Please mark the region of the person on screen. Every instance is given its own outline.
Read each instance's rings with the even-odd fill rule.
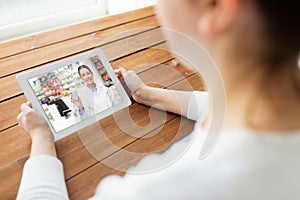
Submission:
[[[118,72],[132,91],[132,96],[137,102],[149,105],[160,104],[170,111],[198,120],[193,133],[196,138],[192,145],[180,159],[176,160],[173,164],[153,173],[141,174],[133,174],[127,173],[124,177],[110,176],[101,181],[92,199],[139,199],[156,199],[251,200],[280,200],[284,199],[295,200],[300,199],[299,181],[300,177],[300,80],[298,63],[300,46],[299,1],[289,0],[285,1],[273,0],[158,0],[157,15],[162,25],[181,32],[204,46],[215,62],[223,80],[226,92],[226,115],[223,134],[210,155],[203,160],[199,160],[200,149],[205,137],[205,120],[202,116],[206,107],[210,116],[213,106],[208,106],[207,93],[185,93],[187,102],[182,102],[183,110],[178,109],[179,104],[169,90],[158,89],[143,85],[135,73],[122,70]],[[18,117],[20,125],[32,138],[32,155],[25,165],[17,199],[29,199],[32,195],[47,199],[68,199],[62,163],[56,157],[52,134],[46,124],[28,104],[21,104],[22,113]],[[191,138],[175,144],[166,152],[161,155],[151,155],[146,157],[134,168],[143,169],[155,163],[170,159],[174,153],[182,150],[180,146]],[[177,43],[183,41],[175,41],[170,36],[169,43]],[[185,50],[194,54],[194,48]],[[33,181],[30,177],[36,177]]]
[[[103,111],[112,106],[112,103],[110,99],[109,90],[106,86],[99,84],[99,82],[95,83],[94,77],[93,73],[89,67],[85,65],[82,65],[78,67],[78,74],[85,84],[84,86],[76,88],[72,96],[72,102],[78,107],[80,116],[84,118],[92,116]]]

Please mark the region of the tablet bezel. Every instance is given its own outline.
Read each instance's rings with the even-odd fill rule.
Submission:
[[[53,134],[56,141],[61,139],[100,120],[132,104],[125,90],[116,75],[108,60],[100,48],[66,59],[60,61],[46,66],[41,68],[37,69],[18,75],[16,78],[28,101],[32,102],[32,107],[46,120]],[[107,109],[99,113],[94,116],[74,124],[66,129],[56,132],[53,126],[47,116],[39,101],[34,92],[29,82],[29,79],[41,76],[60,68],[77,62],[85,60],[98,55],[109,76],[112,80],[123,101],[122,102]]]

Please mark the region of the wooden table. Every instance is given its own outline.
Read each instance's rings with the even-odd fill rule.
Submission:
[[[76,25],[0,44],[0,70],[1,74],[0,85],[1,89],[0,100],[0,199],[15,199],[21,177],[23,166],[29,155],[31,142],[29,137],[18,127],[16,117],[20,111],[19,106],[26,100],[15,79],[16,75],[22,72],[41,67],[53,62],[99,47],[103,49],[114,68],[124,67],[128,70],[135,70],[146,83],[160,82],[160,84],[151,84],[157,87],[163,87],[181,90],[191,90],[186,83],[190,83],[195,90],[204,90],[201,79],[195,72],[181,65],[174,65],[174,56],[166,50],[167,46],[165,39],[161,33],[152,7],[138,10],[114,16],[107,17]],[[86,199],[93,195],[98,182],[106,176],[113,174],[123,175],[124,173],[110,168],[102,164],[102,160],[118,157],[118,150],[104,146],[100,161],[92,156],[83,145],[77,133],[56,142],[58,157],[64,163],[65,176],[69,193],[70,199]],[[150,137],[143,137],[151,134],[154,128],[137,132],[135,137],[127,134],[120,129],[111,115],[98,123],[106,132],[110,141],[120,148],[139,153],[162,152],[170,146],[174,139],[178,140],[188,134],[193,130],[194,123],[177,115],[167,113],[166,123],[158,124],[155,128],[163,127],[160,132]],[[145,126],[150,122],[148,106],[133,103],[129,108],[131,116],[135,123],[140,126]],[[131,160],[124,158],[119,158],[115,161],[126,168],[135,165],[140,158]],[[154,117],[165,114],[161,111],[153,110]],[[165,69],[169,67],[179,73],[169,73]],[[102,141],[98,140],[94,143],[101,147]]]

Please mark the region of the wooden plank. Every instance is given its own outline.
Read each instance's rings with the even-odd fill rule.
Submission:
[[[173,90],[188,91],[207,91],[207,88],[204,81],[200,75],[199,73],[196,73],[184,80],[179,81],[169,86],[168,88]]]
[[[22,95],[4,102],[0,103],[0,131],[1,131],[17,124],[17,116],[20,111],[20,105],[25,102],[27,101],[24,95]]]
[[[1,147],[8,145],[3,143],[2,141],[6,141],[10,140],[11,142],[15,141],[16,143],[13,148],[0,151],[0,158],[2,158],[7,154],[6,158],[15,154],[21,157],[18,158],[14,157],[7,162],[1,160],[0,176],[1,180],[7,180],[0,183],[0,192],[1,196],[5,199],[11,199],[15,197],[20,179],[21,177],[21,173],[24,162],[27,160],[28,154],[23,157],[19,155],[22,153],[16,151],[24,151],[25,153],[29,153],[29,148],[30,142],[27,137],[17,126],[12,129],[8,129],[6,135],[2,131],[1,136]],[[77,134],[73,134],[68,137],[56,143],[58,155],[63,162],[64,163],[66,178],[69,178],[76,175],[76,174],[97,162],[86,150],[82,145],[80,140]],[[115,139],[115,141],[123,141],[124,135],[120,137],[116,137],[117,133],[116,132],[111,135],[111,139]],[[107,171],[106,175],[114,172],[107,168],[102,171],[103,173]],[[197,78],[195,82],[195,89],[201,85]],[[178,81],[173,87],[174,89],[182,87]],[[143,115],[134,117],[137,119],[141,118],[145,119],[145,113],[141,113]],[[190,81],[196,76],[192,76],[188,79],[193,85],[193,81]],[[133,113],[137,113],[142,112],[135,108]],[[134,104],[144,109],[145,109],[145,106]],[[115,130],[110,124],[109,126],[110,130]],[[23,142],[21,138],[19,141],[16,137],[22,137],[24,141]],[[10,153],[9,154],[8,150],[14,150],[14,152]],[[5,137],[11,136],[11,138],[4,139],[4,135]],[[141,123],[147,123],[147,120],[145,120]],[[77,171],[74,171],[73,168],[77,168]],[[109,120],[110,122],[113,120]]]
[[[29,136],[24,132],[21,130],[19,126],[15,126],[11,128],[4,131],[0,133],[1,140],[0,141],[0,168],[21,158],[29,155],[30,151],[31,140]]]
[[[90,162],[95,159],[92,159],[87,155],[81,153],[86,151],[85,147],[79,143],[78,144],[74,144],[70,147],[66,146],[66,142],[61,140],[62,145],[57,145],[58,154],[60,158],[64,164],[66,173],[66,177],[67,179],[71,177],[88,167]],[[100,125],[104,131],[104,132],[108,133],[107,138],[115,145],[119,148],[123,147],[125,143],[126,145],[133,141],[133,137],[128,137],[122,130],[130,130],[131,125],[129,125],[130,123],[126,121],[125,117],[122,117],[123,124],[121,126],[120,124],[116,125],[112,116],[108,120],[104,120],[100,121]],[[113,148],[110,146],[106,146],[105,139],[99,139],[95,140],[93,133],[97,130],[93,130],[91,131],[84,131],[85,135],[82,135],[81,139],[86,135],[89,136],[91,141],[90,145],[93,145],[97,147],[101,147],[101,152],[98,152],[97,156],[97,160],[101,160],[108,155],[118,150]],[[149,123],[148,118],[144,116],[148,116],[149,108],[142,105],[134,105],[143,108],[138,109],[131,107],[133,111],[132,114],[133,120],[139,125],[144,126]],[[193,86],[194,90],[202,86],[198,76],[193,76],[188,79],[191,85],[195,83]],[[135,139],[140,137],[148,133],[153,128],[149,129],[149,127],[145,127],[139,131],[135,129],[133,130],[136,131]],[[183,81],[171,86],[175,89],[182,87],[186,84]],[[74,161],[74,154],[80,154],[78,162]],[[167,122],[173,119],[174,115],[167,116]],[[155,111],[157,115],[153,118],[159,118],[160,112]],[[154,126],[157,127],[161,124],[162,125],[163,123],[159,123]],[[72,149],[72,151],[66,151],[66,149]],[[123,127],[121,131],[119,126]],[[135,121],[136,120],[143,120],[141,121]],[[98,127],[95,128],[98,129]]]
[[[159,31],[154,30],[149,32],[139,35],[139,39],[135,40],[134,38],[126,38],[125,41],[121,40],[116,42],[116,43],[106,45],[103,49],[107,54],[108,58],[113,59],[115,59],[119,57],[117,56],[124,56],[124,49],[132,49],[129,51],[127,51],[127,53],[131,53],[135,51],[139,51],[139,49],[153,45],[159,37],[161,39],[161,35]],[[19,97],[11,99],[0,104],[0,117],[1,115],[0,122],[0,130],[7,128],[16,124],[16,117],[15,117],[18,113],[19,112],[18,107],[20,104],[20,99],[24,100],[25,99],[23,95]],[[137,49],[130,45],[135,42],[133,41],[137,42],[143,40],[144,35],[146,39],[150,39],[142,42],[137,45]],[[151,33],[155,33],[153,37],[151,37]],[[114,45],[116,45],[120,48],[115,48]],[[155,34],[158,37],[158,38],[155,38]],[[9,88],[6,89],[9,90]],[[10,110],[7,109],[9,108]]]
[[[87,150],[85,146],[82,143],[82,137],[88,136],[91,141],[90,145],[102,146],[103,150],[97,155],[102,159],[116,151],[116,147],[107,145],[107,140],[111,141],[120,148],[121,148],[135,140],[136,138],[126,134],[119,127],[111,116],[99,122],[100,126],[107,134],[107,138],[103,138],[100,140],[95,140],[95,137],[91,138],[91,135],[94,135],[96,131],[93,126],[90,130],[84,129],[79,139],[78,134],[73,134],[64,139],[63,139],[56,143],[57,152],[64,165],[65,177],[69,178],[79,173],[88,167],[98,162]],[[12,173],[11,176],[6,176],[6,172],[10,169],[13,169],[17,171],[22,170],[22,166],[29,156],[30,144],[28,138],[20,129],[15,132],[11,131],[4,134],[1,132],[1,138],[6,137],[5,141],[1,140],[1,147],[9,145],[2,143],[17,138],[21,132],[23,140],[14,140],[14,145],[11,145],[12,149],[2,149],[6,151],[0,152],[1,156],[0,179],[10,183],[10,186],[15,186],[12,188],[18,188],[14,185],[18,185],[21,177],[18,172],[19,176],[17,179]],[[148,115],[148,107],[136,104],[131,107],[134,112],[131,112],[133,120],[139,125],[143,126],[149,122]],[[10,189],[5,187],[5,183],[0,182],[0,194],[2,198],[6,195],[6,191]],[[155,110],[154,119],[160,115],[161,111]],[[169,121],[176,116],[169,114],[166,120]],[[162,122],[157,121],[155,127],[162,125]],[[138,137],[146,133],[139,132],[136,136]],[[154,128],[152,127],[144,132],[149,132]],[[25,154],[27,155],[20,155]]]
[[[108,139],[114,143],[114,144],[120,148],[124,145],[124,140],[128,144],[133,141],[132,138],[122,134],[124,132],[118,126],[124,127],[128,127],[124,129],[130,128],[130,123],[123,118],[123,125],[121,124],[116,125],[113,118],[110,118],[107,122],[103,122],[108,124],[105,125],[101,125],[102,121],[101,120],[100,125],[105,132],[109,132]],[[74,171],[81,171],[88,166],[81,166],[81,169],[73,166],[79,163],[74,162],[73,158],[74,156],[74,152],[79,153],[86,150],[81,144],[73,145],[72,152],[68,152],[61,155],[62,152],[66,151],[65,144],[61,146],[63,148],[60,153],[60,149],[58,147],[58,152],[62,160],[65,165],[66,173],[66,178],[72,177],[75,174],[70,172]],[[91,140],[94,146],[96,146],[98,150],[101,145],[101,152],[97,155],[97,160],[101,160],[111,153],[117,150],[109,146],[105,146],[105,139],[99,139],[95,140],[92,136]],[[139,110],[135,108],[132,114],[134,119],[141,119],[144,121],[137,121],[136,123],[142,126],[150,123],[146,119],[150,119],[144,116],[148,115],[148,108],[145,110]],[[194,76],[188,79],[188,80],[194,89],[202,87],[202,85],[198,76]],[[138,131],[136,137],[140,137],[155,128],[148,129],[145,126],[142,130]],[[171,88],[175,89],[186,86],[183,80],[181,83],[178,83]],[[79,165],[83,165],[83,163],[89,163],[85,161],[86,156],[80,156],[80,160]],[[173,118],[173,114],[172,116],[168,116],[167,121],[169,121]],[[78,146],[78,148],[74,150],[74,146]],[[154,126],[158,127],[159,123]],[[137,106],[145,107],[141,105],[137,105]],[[158,115],[159,118],[159,112]]]
[[[148,154],[151,154],[152,152],[159,153],[163,152],[170,146],[175,142],[181,139],[192,132],[194,124],[193,122],[183,118],[178,117],[164,125],[163,129],[160,133],[156,134],[150,138],[144,139],[140,139],[131,144],[125,148],[126,151],[138,153],[143,153],[138,156],[134,157],[125,157],[119,152],[118,152],[104,160],[109,160],[118,166],[122,167],[126,169],[137,164],[140,160]],[[70,199],[74,200],[77,199],[87,199],[93,195],[96,188],[100,180],[101,180],[108,175],[116,174],[117,175],[123,175],[124,173],[110,168],[99,162],[99,163],[86,170],[80,174],[73,178],[67,181],[68,190],[69,190]]]
[[[123,67],[129,70],[134,69],[138,73],[156,65],[167,61],[172,59],[174,57],[169,52],[162,49],[167,49],[167,43],[156,45],[150,48],[143,51],[140,51],[129,56],[118,59],[111,63],[112,67],[115,69]],[[5,88],[0,94],[0,102],[4,101],[9,98],[19,95],[23,93],[18,84],[16,80],[16,75],[20,74],[22,73],[18,73],[0,79],[0,85]],[[46,66],[43,65],[37,68]],[[25,70],[28,71],[30,70]]]
[[[150,47],[150,48],[133,54],[129,56],[118,59],[112,62],[111,63],[112,67],[115,69],[122,67],[129,70],[129,69],[133,69],[136,73],[140,73],[149,69],[156,66],[157,65],[168,61],[174,59],[174,55],[171,54],[168,50],[168,44],[164,42],[164,43]]]
[[[27,159],[28,158],[24,158],[14,162],[14,164],[11,163],[7,166],[1,167],[0,170],[0,191],[1,199],[5,200],[9,200],[16,199],[17,193],[18,190],[24,164]]]
[[[145,83],[149,83],[150,85],[157,86],[161,86],[158,84],[150,84],[151,83],[159,82],[164,86],[168,86],[168,84],[171,84],[188,76],[192,74],[194,72],[180,65],[176,67],[173,67],[172,64],[168,63],[168,65],[164,66],[160,66],[153,68],[151,68],[149,72],[145,73],[143,72],[141,73],[141,77],[144,81]],[[20,95],[22,96],[5,101],[0,104],[0,128],[1,132],[2,130],[15,125],[17,124],[16,119],[16,117],[19,112],[19,106],[22,102],[26,102],[24,95]],[[150,73],[156,74],[154,75],[156,76],[151,75]],[[169,74],[166,77],[165,74]],[[168,67],[165,66],[170,66]]]
[[[0,176],[1,180],[6,180],[0,182],[0,193],[2,199],[14,199],[16,195],[18,188],[19,183],[21,176],[24,163],[27,159],[27,157],[23,157],[5,166],[0,168]],[[170,140],[173,135],[167,132],[177,130],[174,125],[179,124],[177,121],[171,125],[165,125],[162,131],[165,134],[160,134],[160,136],[164,136],[167,138],[158,138],[156,135],[156,139],[159,139],[159,142],[153,141],[152,142],[160,146],[154,146],[157,148],[161,147],[166,148],[164,145],[164,140]],[[78,149],[72,149],[73,152],[72,155],[68,155],[69,160],[73,160],[75,162],[72,164],[80,164],[86,155],[91,158],[90,154],[85,154],[79,153],[78,155]],[[106,170],[101,169],[99,172],[102,178],[107,175],[112,174],[121,174],[121,173],[110,169],[103,166]],[[89,180],[89,176],[86,176],[90,183],[94,182],[94,184],[89,186],[85,185],[86,189],[90,188],[90,186],[94,186],[98,183],[98,177],[94,180]],[[59,158],[63,161],[65,169],[66,177],[68,177],[66,171],[67,173],[68,168],[66,168],[67,164],[65,158]],[[70,191],[73,197],[72,189],[76,190],[83,184],[78,184],[78,187],[74,188],[72,184],[71,188],[68,183]],[[149,147],[149,140],[145,140],[147,141],[143,141],[143,148]],[[185,128],[190,130],[192,125],[185,126]],[[82,174],[84,174],[87,172],[84,172],[79,175],[74,177],[81,177],[82,179]],[[85,190],[89,193],[94,191],[94,187],[92,190]],[[136,164],[132,162],[127,164],[128,166]],[[97,164],[97,168],[100,166],[103,164]],[[79,179],[75,179],[76,185],[78,180]],[[76,191],[76,197],[78,193],[79,191]],[[136,162],[139,160],[131,160]],[[95,168],[92,167],[94,173]],[[87,183],[87,182],[83,180],[83,183]],[[140,149],[135,149],[136,152]],[[190,132],[186,132],[187,135]],[[130,148],[134,148],[131,145]],[[95,163],[90,163],[93,164]]]
[[[118,25],[127,23],[148,17],[154,15],[153,7],[149,7],[141,9],[113,16],[106,17],[79,24],[74,25],[59,29],[30,36],[30,37],[23,38],[0,44],[0,58],[2,58],[28,51],[39,48],[49,45],[81,36],[86,34],[90,34],[95,32],[101,30],[113,27]]]
[[[118,127],[126,127],[127,131],[131,126],[130,124],[124,117],[123,124],[116,125],[113,118],[109,118],[111,119],[106,122],[111,124],[101,125],[101,126],[105,132],[109,132],[109,136],[107,136],[109,140],[113,142],[119,148],[123,146],[126,139],[128,144],[133,141],[130,136],[129,141],[127,135],[122,135],[122,130]],[[97,160],[101,160],[111,153],[116,151],[119,149],[114,149],[109,146],[104,146],[105,142],[105,138],[103,139],[97,139],[96,142],[94,137],[91,137],[91,140],[94,146],[99,150],[101,150],[97,157]],[[73,152],[68,152],[59,157],[65,162],[65,167],[69,173],[66,173],[66,177],[72,177],[69,171],[74,170],[75,162],[71,160],[74,154]],[[148,116],[148,108],[144,110],[137,111],[137,109],[132,109],[136,112],[132,112],[133,116],[133,119],[139,119],[141,118],[145,120],[141,122],[137,121],[136,123],[142,126],[147,124],[150,122],[144,119],[147,114]],[[196,75],[188,78],[188,82],[192,85],[193,89],[199,89],[203,86],[201,82],[199,82],[200,78]],[[139,132],[136,128],[132,131],[136,131],[135,140],[143,135],[144,135],[155,128],[144,127]],[[172,86],[172,89],[177,89],[184,88],[186,84],[184,80],[179,82]],[[80,152],[85,149],[78,150],[84,146],[78,144],[79,148],[77,149],[71,149],[75,152]],[[167,122],[173,119],[173,115],[166,119]],[[83,158],[81,158],[79,163],[86,163]],[[156,123],[154,127],[160,127]],[[72,167],[68,170],[69,165]],[[86,166],[81,168],[82,171]],[[158,112],[157,118],[160,116]],[[66,151],[65,147],[62,151]],[[96,132],[95,130],[91,132]],[[101,149],[98,148],[101,146]],[[145,106],[139,105],[143,107]],[[141,114],[137,112],[143,113]],[[58,148],[58,152],[60,152],[59,150]],[[66,159],[70,159],[69,161]],[[82,157],[84,156],[79,156]]]
[[[191,90],[196,87],[203,87],[199,78],[193,70],[189,70],[181,65],[175,66],[169,61],[165,66],[159,64],[174,58],[169,52],[155,49],[147,49],[151,46],[166,48],[166,44],[156,45],[165,40],[158,29],[150,28],[159,26],[153,15],[153,8],[146,8],[144,13],[137,11],[130,13],[126,17],[122,15],[114,22],[110,21],[113,17],[107,18],[108,23],[103,19],[67,28],[54,31],[51,38],[51,32],[37,35],[33,38],[26,38],[10,43],[6,53],[0,55],[6,58],[0,60],[0,84],[6,89],[17,86],[14,77],[16,73],[50,63],[91,49],[97,46],[101,45],[115,68],[123,67],[137,71],[145,82],[158,87],[169,86],[173,89]],[[150,122],[148,107],[135,103],[128,108],[133,121],[142,128],[132,126],[128,121],[129,117],[124,117],[125,110],[118,112],[122,120],[116,123],[117,118],[110,116],[100,121],[99,125],[106,133],[96,140],[98,127],[91,126],[77,134],[73,134],[56,143],[57,152],[64,165],[65,174],[69,184],[80,180],[85,181],[70,189],[72,198],[76,196],[72,191],[81,191],[85,193],[75,197],[78,198],[91,196],[99,179],[109,174],[123,174],[101,165],[98,160],[104,160],[107,156],[115,154],[108,159],[117,158],[120,165],[122,160],[125,168],[137,162],[138,158],[129,162],[116,152],[121,148],[137,152],[145,151],[160,150],[167,148],[166,144],[174,137],[178,118],[173,114],[167,114],[166,119],[160,117],[165,116],[163,111],[153,110],[154,126],[147,126]],[[24,163],[28,157],[30,149],[30,139],[16,124],[16,117],[19,112],[19,105],[26,100],[18,87],[0,95],[0,179],[0,193],[1,199],[15,199]],[[89,183],[82,178],[84,173],[92,174],[96,173],[100,165],[101,175],[94,179],[88,178]],[[138,139],[144,135],[150,136],[154,134],[153,130],[162,126],[167,121],[163,129],[153,137],[145,139]],[[86,148],[87,143],[97,155],[95,159]],[[191,127],[190,121],[182,120],[188,122],[183,127],[184,131]],[[1,49],[5,49],[7,44],[0,44]],[[189,132],[183,131],[182,137]],[[17,51],[18,45],[24,45]],[[107,141],[111,142],[116,146],[111,146]],[[131,131],[128,135],[124,130]],[[153,141],[157,145],[151,146]],[[169,123],[175,123],[172,127]],[[168,135],[168,131],[173,132]],[[136,29],[141,27],[145,29]]]
[[[173,114],[168,114],[165,120],[159,120],[164,116],[162,112],[157,110],[153,111],[154,120],[151,126],[147,126],[150,120],[148,116],[149,108],[145,106],[137,105],[130,108],[133,120],[135,124],[130,123],[130,120],[127,120],[128,124],[124,124],[116,123],[114,118],[111,116],[105,120],[101,120],[99,126],[88,127],[87,129],[82,130],[79,134],[79,141],[83,143],[78,146],[74,146],[70,151],[66,150],[64,141],[62,141],[58,144],[63,143],[59,149],[58,147],[58,153],[59,157],[64,164],[65,168],[65,176],[67,179],[76,175],[90,166],[94,164],[103,159],[109,155],[132,142],[137,138],[142,136],[146,134],[155,128],[163,125],[165,121],[169,121],[175,117]],[[137,125],[145,128],[139,128],[143,131],[133,130],[135,134],[134,136],[122,130],[131,130],[133,125]],[[100,128],[104,131],[105,135],[104,136],[99,133]],[[120,115],[124,115],[124,111],[121,111]],[[74,158],[75,155],[81,155],[77,157],[79,158]],[[60,152],[64,152],[61,157]],[[138,106],[138,109],[133,109]],[[126,122],[126,119],[122,120]],[[101,146],[101,149],[97,148]]]
[[[67,183],[70,199],[87,199],[94,195],[95,190],[100,181],[104,178],[110,175],[124,175],[124,172],[113,169],[107,166],[101,162],[88,169],[76,176],[67,181]],[[139,139],[127,146],[125,150],[130,152],[151,153],[156,149],[158,150],[154,153],[162,152],[170,146],[174,142],[170,143],[170,141],[175,138],[174,133],[178,133],[177,132],[176,126],[178,126],[180,122],[179,117],[167,123],[172,126],[166,125],[162,135],[158,134],[150,138],[144,139]],[[106,159],[111,159],[110,163],[111,162],[123,169],[128,169],[128,168],[136,165],[145,155],[138,156],[133,159],[132,157],[125,157],[120,153],[117,152],[111,156]],[[192,86],[194,90],[201,90],[205,88],[202,81],[201,77],[196,73],[187,79]],[[179,131],[178,137],[173,141],[177,141],[189,134],[192,130],[193,124],[191,121],[183,119],[183,123],[190,123],[189,125],[185,124],[182,127],[184,131]],[[185,81],[180,81],[170,86],[170,89],[182,90],[189,89],[189,85],[187,88]]]
[[[1,134],[1,139],[2,147],[6,147],[10,140],[11,142],[15,141],[15,148],[10,148],[5,151],[0,151],[0,158],[2,158],[0,161],[0,165],[4,165],[17,158],[20,157],[28,155],[24,153],[27,151],[22,152],[22,156],[21,154],[19,157],[18,152],[19,151],[18,147],[22,146],[22,143],[20,144],[17,143],[18,139],[13,139],[12,135],[13,136],[16,137],[20,137],[20,133],[17,133],[17,130],[19,130],[19,127],[14,127],[12,128],[7,130],[2,133]],[[19,109],[10,109],[9,113],[13,113],[14,112],[15,113],[6,119],[9,120],[14,120],[14,126],[17,122],[16,121],[16,117],[19,112],[20,112]],[[176,81],[181,79],[183,78],[176,73],[173,74],[169,73],[169,77],[173,75],[173,82],[178,82]],[[153,78],[151,75],[152,79],[148,78],[149,74],[149,72],[145,72],[141,73],[141,78],[143,78],[147,79],[151,82],[152,82]],[[154,68],[158,71],[163,71],[165,67],[161,66],[158,66]],[[22,98],[24,96],[20,96],[18,99],[19,103],[17,104],[20,105],[22,101],[23,102],[24,102]],[[19,141],[28,144],[28,141],[23,140]],[[181,70],[182,71],[186,70],[185,69],[182,65]],[[164,76],[162,76],[161,79],[164,80]],[[8,106],[13,105],[12,103],[7,105]],[[171,81],[169,85],[173,83]],[[18,98],[14,98],[12,101]],[[5,109],[5,108],[1,109],[1,111]],[[1,152],[5,154],[1,155]],[[11,151],[13,152],[8,152],[8,150]],[[166,79],[165,80],[169,81],[170,80]],[[167,82],[164,83],[167,85]],[[144,74],[148,74],[148,75],[144,75]],[[176,87],[176,85],[172,87]],[[18,157],[14,157],[14,155],[16,156]],[[10,101],[5,102],[6,103]],[[139,113],[141,112],[142,113],[140,110]],[[178,88],[178,83],[177,86]],[[105,122],[108,123],[110,122]],[[15,133],[17,134],[12,134]]]
[[[50,45],[42,48],[36,49],[2,59],[0,61],[0,76],[1,78],[33,67],[54,61],[85,51],[90,50],[96,47],[106,44],[103,48],[109,59],[112,54],[121,56],[124,55],[124,49],[117,47],[122,47],[126,46],[130,53],[132,53],[137,50],[145,48],[145,44],[152,45],[165,40],[159,30],[156,30],[144,32],[142,31],[150,30],[158,26],[158,24],[155,18],[148,18],[143,20],[124,25],[111,29],[106,30],[61,42],[61,43]],[[123,40],[117,41],[113,44],[107,44],[107,42],[111,42],[115,37],[117,40],[122,36],[127,36],[132,35]],[[133,35],[131,34],[138,32],[143,32],[139,35]],[[110,59],[115,59],[118,57],[116,56]]]

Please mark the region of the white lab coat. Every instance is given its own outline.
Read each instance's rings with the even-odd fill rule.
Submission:
[[[83,86],[79,87],[74,91],[73,96],[73,97],[75,101],[78,97],[80,98],[84,108],[84,112],[82,112],[82,118],[86,118],[92,116],[101,112],[112,106],[111,96],[109,88],[98,83],[96,85],[96,91],[94,92],[86,86]]]

